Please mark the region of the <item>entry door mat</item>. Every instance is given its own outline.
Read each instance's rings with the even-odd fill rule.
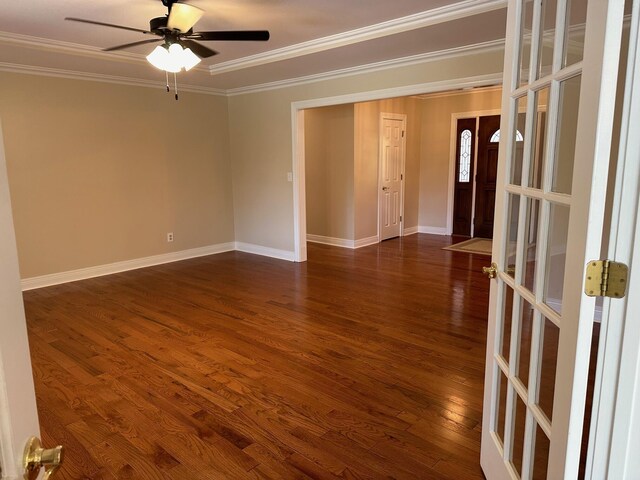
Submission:
[[[447,250],[491,256],[492,246],[492,240],[483,238],[474,238],[455,244],[442,248],[445,250]]]

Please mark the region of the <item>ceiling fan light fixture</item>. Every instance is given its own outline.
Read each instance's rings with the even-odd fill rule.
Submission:
[[[183,68],[187,71],[199,64],[202,60],[194,53],[193,53],[191,49],[185,48],[182,52],[182,62]]]
[[[193,58],[189,56],[185,49],[178,43],[174,43],[169,46],[168,50],[169,54],[169,60],[172,70],[168,71],[174,71],[177,67],[177,72],[184,68],[186,71],[199,63],[200,59],[196,57],[198,62],[193,63]],[[188,53],[192,53],[190,49]]]
[[[204,11],[191,5],[182,3],[173,3],[170,12],[167,23],[167,27],[172,30],[178,30],[183,33],[188,32],[203,15]]]
[[[163,46],[158,46],[146,57],[149,62],[155,67],[163,71],[172,72],[176,73],[180,71],[181,67],[177,65],[177,62],[173,61],[170,53],[166,46],[162,45]]]
[[[174,43],[169,46],[164,45],[156,47],[146,58],[153,66],[161,70],[174,73],[180,72],[183,68],[188,71],[199,63],[202,60],[188,48],[184,49],[179,43]]]

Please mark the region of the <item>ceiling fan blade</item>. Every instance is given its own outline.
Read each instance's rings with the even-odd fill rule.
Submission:
[[[184,33],[188,32],[203,15],[204,11],[191,5],[182,3],[173,3],[170,9],[170,13],[167,22],[167,27],[172,30],[178,30]]]
[[[195,32],[185,37],[187,38],[204,41],[267,41],[270,37],[269,31],[263,30],[246,30],[242,31],[215,31]]]
[[[155,34],[152,32],[148,31],[131,27],[124,26],[112,24],[90,20],[70,17],[66,17],[65,20],[95,25],[110,27],[115,28],[147,34]]]
[[[109,51],[113,51],[125,49],[137,46],[146,44],[159,42],[163,40],[160,38],[155,38],[153,39],[149,39],[141,41],[135,42],[130,43],[116,46],[103,49],[102,51],[108,52]]]
[[[192,40],[185,39],[181,39],[179,42],[184,48],[188,48],[200,58],[207,58],[218,54],[218,52],[196,42]]]

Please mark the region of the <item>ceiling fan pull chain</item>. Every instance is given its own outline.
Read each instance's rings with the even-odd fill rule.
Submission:
[[[177,102],[178,98],[178,93],[177,80],[177,76],[175,72],[174,75],[174,83],[175,99]]]
[[[168,71],[165,71],[166,77],[166,90],[168,94],[170,92],[169,81],[168,75]]]

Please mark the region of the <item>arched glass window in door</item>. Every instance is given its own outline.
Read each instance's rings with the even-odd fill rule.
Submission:
[[[468,183],[470,180],[471,154],[472,133],[470,129],[466,129],[461,132],[460,137],[459,170],[459,176],[458,181],[461,183]]]
[[[500,139],[500,129],[497,129],[490,138],[490,143],[498,143]],[[516,134],[516,141],[519,142],[524,140],[523,135],[517,129]]]

